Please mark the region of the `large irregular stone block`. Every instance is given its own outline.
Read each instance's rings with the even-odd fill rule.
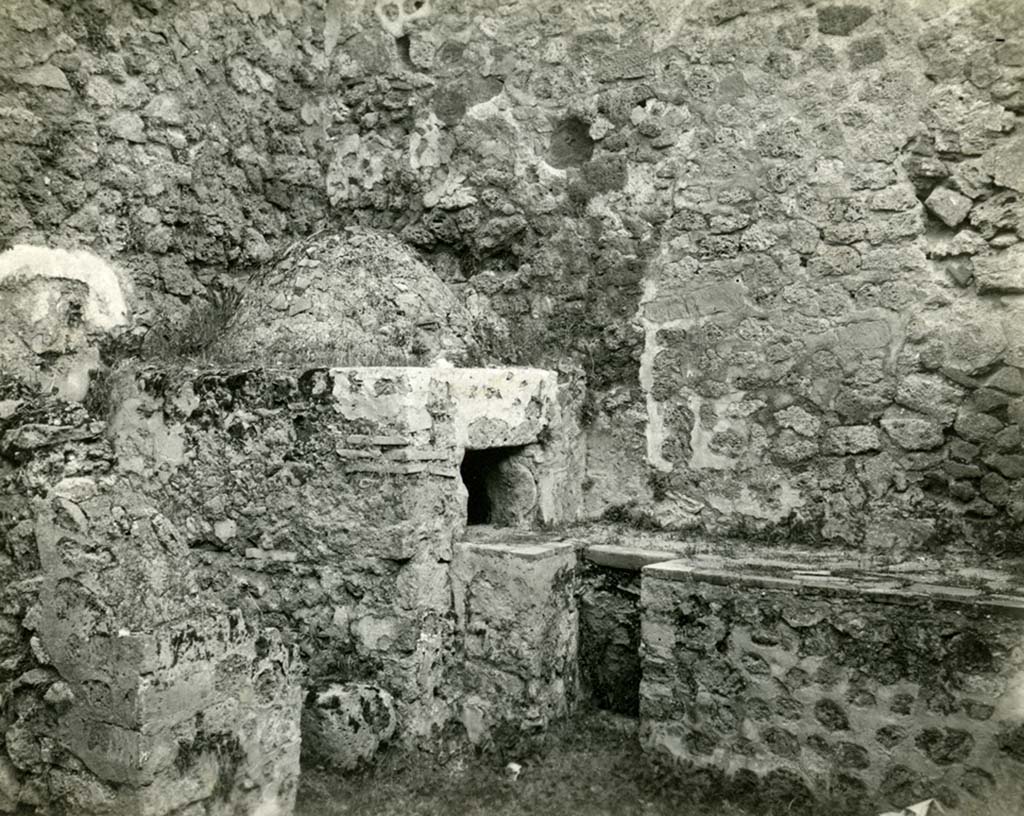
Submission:
[[[455,610],[464,658],[462,722],[472,743],[484,742],[501,725],[526,734],[542,729],[571,710],[577,691],[577,612],[574,596],[575,548],[571,542],[543,541],[526,535],[496,530],[477,534],[479,539],[456,544],[452,569],[452,584]]]
[[[537,442],[561,419],[558,401],[558,380],[555,372],[526,368],[457,368],[446,364],[425,368],[379,366],[330,369],[333,386],[332,396],[340,413],[347,419],[402,423],[409,433],[428,430],[432,424],[432,407],[447,402],[454,421],[455,442],[462,448],[479,449],[521,446]]]
[[[392,739],[397,729],[397,716],[392,696],[386,691],[368,684],[334,684],[310,700],[303,709],[302,726],[302,748],[304,761],[343,770],[353,770],[372,760],[378,751]]]
[[[297,785],[301,693],[295,656],[270,630],[261,634],[249,629],[242,617],[199,595],[182,540],[166,517],[133,503],[131,495],[111,495],[111,485],[98,485],[94,496],[80,490],[78,502],[55,498],[56,512],[39,512],[36,533],[43,572],[40,604],[27,619],[62,683],[62,714],[55,727],[25,724],[33,739],[52,738],[77,757],[96,778],[116,787],[118,806],[129,812],[162,816],[195,801],[206,800],[208,813],[229,813],[240,807],[272,813],[289,813]],[[80,528],[82,518],[95,520],[86,534],[67,525],[68,517]],[[121,537],[108,536],[101,512]],[[83,808],[80,813],[108,812]]]
[[[436,375],[448,383],[456,406],[457,428],[464,446],[473,449],[520,446],[537,441],[557,418],[557,376],[554,372],[527,368],[441,368]]]

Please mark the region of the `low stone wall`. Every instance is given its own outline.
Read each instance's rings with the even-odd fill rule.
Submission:
[[[543,540],[535,534],[518,539],[513,531],[483,530],[473,540],[456,544],[452,573],[454,604],[465,662],[462,668],[461,720],[472,744],[482,744],[509,736],[537,733],[571,710],[577,698],[578,615],[574,596],[576,555],[573,542]]]
[[[683,559],[645,567],[643,574],[641,719],[644,744],[685,762],[726,772],[736,785],[760,789],[761,800],[833,796],[871,810],[873,806],[903,807],[927,797],[988,807],[976,812],[1013,813],[1024,811],[1024,649],[1024,600],[986,596],[975,590],[919,585],[901,588],[893,580],[860,581],[787,572],[775,575],[753,574],[736,561],[713,570]]]
[[[540,502],[530,524],[573,514],[576,469],[567,447],[571,435],[553,374],[520,370],[464,372],[444,368],[213,372],[134,371],[113,382],[109,415],[40,395],[33,387],[0,382],[0,530],[3,534],[0,645],[4,750],[0,752],[0,812],[22,805],[88,814],[287,813],[298,775],[300,684],[306,695],[302,729],[311,760],[351,770],[391,741],[431,745],[457,722],[476,746],[542,730],[588,694],[602,707],[640,715],[644,744],[782,801],[833,797],[895,808],[932,795],[948,802],[994,802],[992,813],[1019,813],[1024,746],[1024,599],[987,591],[916,583],[904,576],[846,577],[753,555],[744,562],[699,555],[700,547],[662,538],[644,547],[587,544],[587,534],[465,527],[465,492],[457,473],[469,445],[526,450]]]

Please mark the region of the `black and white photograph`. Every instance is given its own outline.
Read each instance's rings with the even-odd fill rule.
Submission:
[[[1024,0],[0,0],[0,816],[1024,816]]]

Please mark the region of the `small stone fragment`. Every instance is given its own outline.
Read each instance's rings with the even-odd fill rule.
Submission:
[[[991,415],[976,412],[965,409],[959,412],[954,427],[958,435],[973,442],[983,442],[992,438],[1004,428],[1004,424]]]
[[[776,727],[770,727],[764,733],[764,741],[770,751],[778,756],[785,758],[794,758],[799,755],[800,749],[799,741],[796,735],[784,729]]]
[[[20,84],[38,87],[44,87],[64,91],[71,91],[72,89],[63,71],[55,66],[47,64],[20,72],[14,76],[14,81]]]
[[[1024,293],[1024,245],[1017,243],[1000,252],[985,256],[978,256],[973,263],[979,293],[1000,293],[1017,294]]]
[[[968,732],[962,730],[950,728],[927,728],[920,733],[915,740],[915,745],[921,750],[937,765],[949,765],[962,762],[968,758],[974,745],[974,737]]]
[[[841,705],[833,700],[825,698],[818,701],[814,707],[814,713],[817,721],[830,731],[848,730],[850,726],[847,716]]]
[[[826,435],[824,448],[827,453],[838,454],[854,454],[877,450],[881,450],[881,443],[877,429],[871,426],[859,425],[861,426],[843,426],[830,429]]]
[[[184,123],[184,118],[179,98],[173,94],[165,93],[154,97],[144,110],[144,116],[160,123],[170,125],[180,125]]]
[[[1002,454],[989,457],[984,461],[999,472],[1005,477],[1011,479],[1018,479],[1024,477],[1024,455]]]
[[[816,434],[820,426],[820,420],[802,408],[794,405],[776,413],[775,417],[781,427],[788,428],[801,436],[810,437]]]
[[[1002,141],[982,157],[981,162],[984,169],[993,176],[997,184],[1024,193],[1024,136],[1016,136],[1015,138]]]
[[[900,409],[889,409],[881,421],[881,425],[890,437],[901,447],[907,450],[929,450],[937,447],[943,443],[944,439],[942,427],[935,421],[923,415]]]
[[[974,499],[977,495],[977,491],[971,483],[966,481],[953,481],[949,483],[949,494],[959,501],[968,502]]]
[[[1001,476],[995,473],[989,473],[985,474],[980,483],[981,487],[981,492],[988,501],[997,506],[1001,506],[1005,505],[1009,498],[1009,483]]]
[[[827,35],[846,36],[865,22],[872,16],[872,11],[867,7],[856,5],[837,5],[817,9],[818,28],[819,32]]]
[[[846,768],[862,770],[870,767],[871,762],[869,752],[863,747],[854,743],[844,742],[837,746],[835,758],[837,765]]]
[[[973,204],[971,199],[945,187],[937,187],[928,197],[925,202],[926,207],[944,223],[950,227],[955,227],[965,219]]]
[[[884,40],[877,35],[856,40],[851,45],[848,52],[851,68],[855,70],[879,62],[884,59],[887,53]]]
[[[52,684],[45,693],[43,698],[45,703],[57,711],[58,714],[69,709],[74,702],[75,696],[70,687],[65,681],[59,681]]]
[[[112,116],[107,122],[107,127],[115,137],[134,143],[141,143],[146,142],[144,121],[136,113],[124,112]]]
[[[1002,729],[997,738],[997,744],[1001,751],[1011,757],[1018,762],[1024,763],[1024,724],[1014,724],[1004,723]]]
[[[952,423],[956,416],[964,395],[964,390],[940,375],[930,374],[910,374],[898,384],[896,400],[899,404],[935,419],[945,425]]]
[[[1010,394],[1019,395],[1024,394],[1024,375],[1019,368],[1011,366],[1005,366],[997,371],[987,380],[986,384],[988,387],[997,389]]]

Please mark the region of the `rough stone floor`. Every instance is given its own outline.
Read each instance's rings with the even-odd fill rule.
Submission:
[[[756,816],[767,812],[745,810],[740,804],[722,800],[721,791],[693,779],[683,779],[640,752],[630,721],[595,713],[572,721],[570,725],[548,735],[543,743],[520,751],[498,752],[498,757],[452,762],[443,767],[427,761],[418,764],[384,763],[361,774],[346,776],[304,769],[295,816],[555,816]],[[510,760],[523,766],[518,779],[512,782],[504,768]]]

